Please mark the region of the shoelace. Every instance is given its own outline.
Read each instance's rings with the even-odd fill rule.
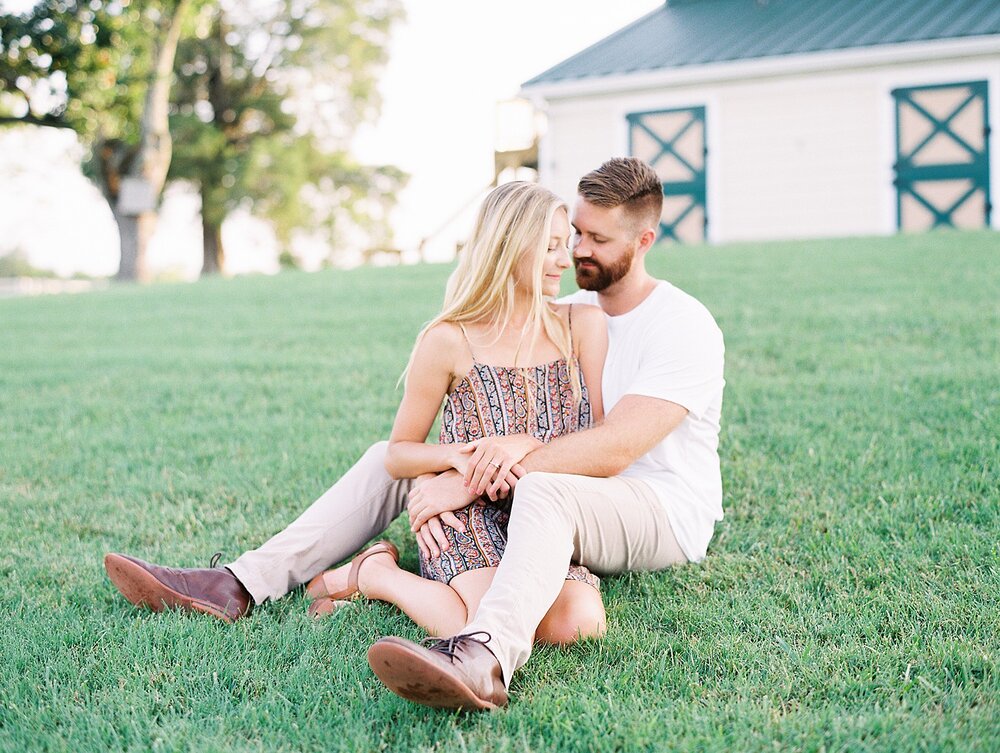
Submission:
[[[222,552],[217,552],[211,558],[209,567],[212,569],[216,568],[218,562],[222,555]]]
[[[422,644],[427,646],[428,650],[445,654],[453,664],[456,659],[461,662],[462,658],[456,655],[457,650],[461,645],[467,641],[472,641],[480,643],[484,646],[491,640],[491,636],[488,632],[482,631],[478,631],[470,634],[459,634],[446,639],[438,638],[428,638],[423,640]],[[480,635],[485,636],[485,639],[474,637]]]

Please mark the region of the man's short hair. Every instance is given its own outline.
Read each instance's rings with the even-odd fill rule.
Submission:
[[[580,179],[577,189],[580,196],[589,203],[608,208],[623,206],[628,221],[634,225],[657,228],[662,210],[663,198],[662,183],[653,168],[647,163],[635,157],[610,159]]]

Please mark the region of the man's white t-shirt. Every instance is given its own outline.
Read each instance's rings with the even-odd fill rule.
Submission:
[[[722,490],[718,445],[723,388],[724,338],[710,312],[697,300],[666,281],[660,281],[651,294],[633,310],[618,316],[607,316],[609,347],[602,380],[603,402],[606,415],[624,395],[640,395],[671,401],[689,410],[682,422],[648,453],[638,459],[620,475],[643,480],[664,504],[676,539],[690,562],[704,558],[717,521],[723,519]],[[559,302],[599,305],[596,291],[578,291]]]

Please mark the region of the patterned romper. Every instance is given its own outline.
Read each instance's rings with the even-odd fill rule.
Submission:
[[[580,403],[574,400],[567,359],[563,358],[549,363],[530,367],[493,366],[476,361],[464,379],[445,397],[439,444],[470,442],[483,437],[527,433],[546,443],[556,437],[592,426],[592,416],[588,393],[584,384]],[[510,509],[510,501],[491,502],[485,495],[453,514],[466,525],[466,533],[461,533],[448,526],[443,527],[451,548],[436,558],[420,556],[421,576],[446,583],[458,574],[481,568],[498,566],[505,550]],[[582,565],[570,564],[567,579],[581,581],[599,589],[599,579]],[[528,411],[528,401],[533,392],[533,410]]]

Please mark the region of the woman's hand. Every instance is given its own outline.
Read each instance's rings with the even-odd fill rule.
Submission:
[[[466,526],[451,512],[446,512],[438,516],[431,517],[416,532],[416,542],[423,556],[428,559],[440,557],[442,551],[450,550],[450,544],[443,528],[446,525],[460,532],[465,532]]]
[[[528,434],[487,437],[465,445],[463,451],[471,454],[464,476],[465,483],[469,490],[479,496],[485,493],[492,499],[506,496],[512,487],[510,475],[517,479],[524,475],[524,471],[519,464],[524,457],[543,443]]]
[[[471,443],[454,443],[440,446],[448,449],[448,462],[451,466],[460,476],[465,476],[471,455],[474,450]]]
[[[468,478],[472,468],[471,460],[477,448],[477,443],[484,440],[478,440],[474,442],[464,444],[458,443],[451,445],[446,445],[450,451],[448,462],[459,475]],[[508,471],[505,476],[496,475],[494,482],[488,489],[486,495],[492,501],[507,498],[520,476],[524,475],[523,470],[518,466],[512,466],[512,470]]]
[[[461,476],[453,472],[446,472],[422,481],[409,492],[408,511],[412,532],[417,533],[429,519],[463,508],[478,497],[465,487]]]

